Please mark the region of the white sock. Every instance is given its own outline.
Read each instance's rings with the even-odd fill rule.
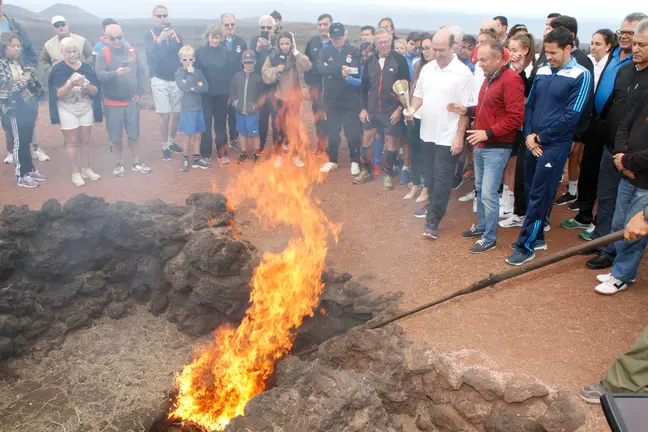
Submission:
[[[504,202],[504,207],[506,212],[512,212],[514,208],[514,192],[507,189]]]
[[[503,185],[503,196],[504,194],[504,193],[508,191],[509,189],[507,185]]]
[[[568,193],[574,196],[578,195],[577,194],[577,186],[578,182],[576,181],[569,181],[568,186]]]
[[[402,171],[409,171],[409,167],[404,165],[403,164]]]

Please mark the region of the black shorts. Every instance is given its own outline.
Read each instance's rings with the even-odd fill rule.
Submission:
[[[406,132],[403,118],[397,123],[395,125],[391,123],[391,115],[386,113],[376,113],[378,114],[369,113],[369,122],[363,124],[363,130],[368,130],[375,129],[380,132],[381,131],[386,135],[398,138],[406,136]]]

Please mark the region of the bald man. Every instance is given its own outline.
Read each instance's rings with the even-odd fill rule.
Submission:
[[[142,63],[132,46],[123,44],[124,36],[121,26],[114,24],[106,26],[106,34],[109,44],[97,54],[96,67],[97,74],[103,88],[105,123],[109,138],[112,143],[116,158],[116,162],[113,174],[117,177],[123,176],[126,171],[122,161],[122,137],[125,129],[132,156],[132,171],[147,174],[151,171],[140,159],[138,151],[138,144],[140,136],[140,97],[144,94],[147,77]]]

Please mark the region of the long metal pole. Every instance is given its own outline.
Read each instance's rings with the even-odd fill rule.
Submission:
[[[476,282],[469,286],[434,301],[422,305],[380,322],[369,325],[366,328],[373,329],[379,328],[450,300],[468,294],[473,293],[496,284],[558,262],[584,252],[596,249],[624,238],[624,231],[618,231],[602,237],[532,261],[525,265],[513,268],[497,274],[491,274],[488,277]],[[316,351],[317,347],[300,352],[294,355],[298,357],[312,353]]]

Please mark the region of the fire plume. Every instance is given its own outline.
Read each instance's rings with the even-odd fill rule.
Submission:
[[[255,269],[251,283],[250,305],[241,324],[236,328],[229,326],[216,329],[213,341],[198,350],[192,363],[186,366],[176,380],[178,395],[175,406],[170,415],[209,430],[223,430],[233,417],[243,415],[246,404],[256,395],[265,389],[265,381],[273,373],[275,361],[285,356],[291,349],[296,329],[301,325],[304,317],[313,315],[323,289],[321,274],[324,269],[328,236],[332,234],[336,240],[341,226],[331,222],[311,195],[312,185],[319,177],[316,161],[310,161],[303,147],[308,141],[308,134],[298,113],[287,112],[287,134],[291,155],[300,154],[306,161],[306,167],[298,168],[287,157],[282,167],[274,167],[272,154],[259,161],[251,170],[242,170],[227,191],[229,203],[235,208],[244,200],[251,199],[256,202],[254,213],[266,229],[282,225],[291,227],[294,232],[285,250],[280,253],[265,253],[259,266]]]

